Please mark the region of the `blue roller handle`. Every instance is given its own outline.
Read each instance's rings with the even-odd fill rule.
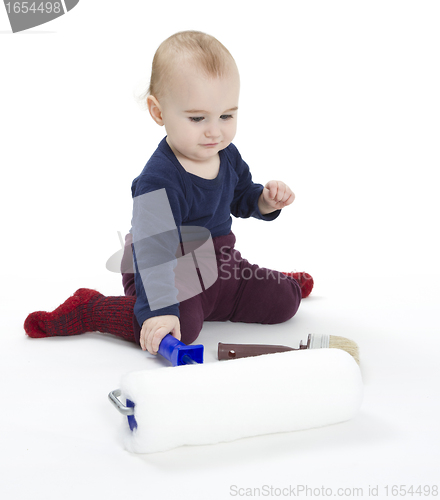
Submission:
[[[204,345],[191,345],[189,346],[181,342],[170,334],[167,334],[163,339],[159,347],[158,353],[171,362],[173,366],[177,366],[187,364],[199,364],[203,363],[203,359]]]

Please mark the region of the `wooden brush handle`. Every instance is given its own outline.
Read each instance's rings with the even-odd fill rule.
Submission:
[[[218,343],[218,360],[224,360],[235,359],[239,358],[257,356],[267,354],[297,350],[290,347],[278,345],[249,344],[230,344]]]

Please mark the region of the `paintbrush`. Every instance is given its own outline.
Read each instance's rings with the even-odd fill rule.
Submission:
[[[218,343],[218,360],[225,360],[256,356],[260,355],[287,351],[309,349],[334,348],[344,350],[350,354],[356,361],[359,365],[359,348],[355,342],[344,337],[338,336],[314,334],[309,334],[307,342],[304,345],[301,339],[299,347],[296,349],[291,347],[278,345],[248,344],[230,344]]]

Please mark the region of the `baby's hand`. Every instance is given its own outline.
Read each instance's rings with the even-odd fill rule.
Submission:
[[[285,207],[289,205],[294,201],[295,197],[294,193],[291,190],[283,181],[270,180],[265,186],[260,196],[258,204],[260,211],[263,215]]]
[[[140,338],[140,344],[143,350],[147,350],[152,354],[157,354],[162,339],[170,332],[175,338],[179,340],[181,339],[180,326],[180,322],[178,317],[173,315],[164,315],[160,316],[152,317],[144,321],[141,331]]]

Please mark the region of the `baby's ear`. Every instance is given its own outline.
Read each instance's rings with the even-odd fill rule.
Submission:
[[[159,125],[162,126],[164,125],[161,108],[159,101],[153,96],[149,95],[147,98],[147,103],[150,114],[155,122]]]

